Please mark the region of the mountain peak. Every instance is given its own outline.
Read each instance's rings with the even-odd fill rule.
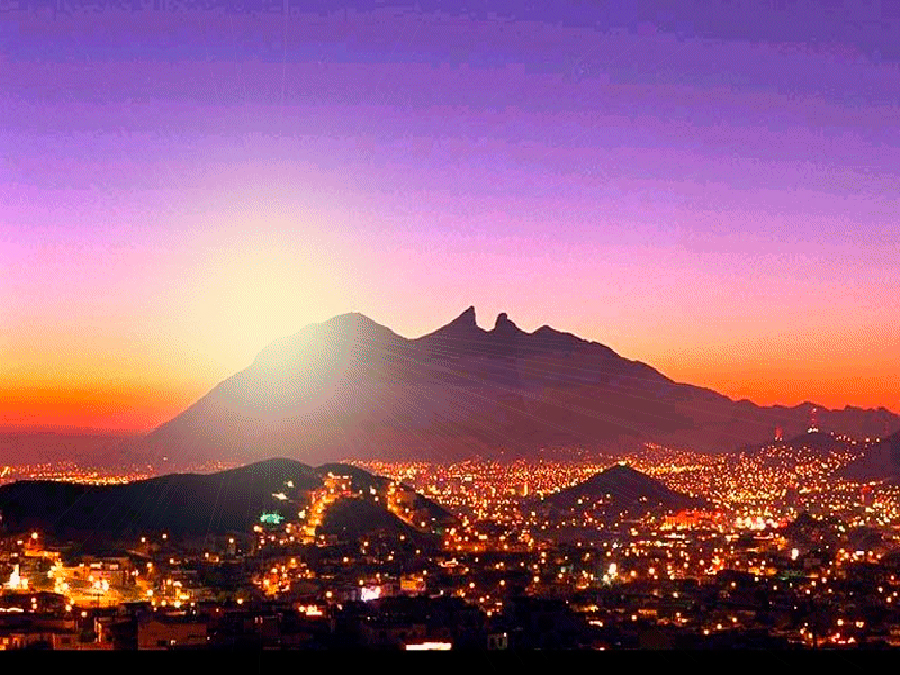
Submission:
[[[470,305],[467,309],[456,318],[452,323],[468,324],[473,326],[477,325],[476,322],[476,311],[474,305]]]
[[[334,334],[343,338],[368,339],[383,341],[397,338],[396,334],[388,328],[380,324],[361,313],[355,312],[336,316],[320,325],[320,329],[324,330],[326,334]]]
[[[635,469],[625,462],[619,462],[582,482],[546,497],[544,503],[558,507],[567,508],[577,506],[582,499],[593,500],[604,496],[612,498],[613,502],[622,505],[638,506],[646,504],[647,508],[661,505],[671,509],[688,508],[707,505],[705,501],[673,490],[660,481]]]
[[[522,333],[522,331],[517,327],[515,323],[511,321],[506,313],[500,313],[497,317],[493,331],[494,333],[505,334],[513,334]]]
[[[357,328],[367,326],[378,325],[373,321],[363,314],[356,312],[338,315],[333,317],[322,324],[323,326],[336,327],[344,327]]]
[[[400,339],[393,331],[358,312],[337,315],[322,323],[308,325],[296,334],[275,341],[266,346],[255,358],[253,366],[263,371],[286,372],[309,367],[308,359],[320,351],[323,344],[339,344],[362,345],[371,343],[383,346]]]
[[[452,328],[455,330],[464,330],[468,332],[476,332],[481,330],[476,323],[476,311],[474,306],[469,306],[466,310],[448,324],[443,327],[439,331]]]
[[[455,339],[467,338],[485,333],[476,323],[476,312],[474,306],[469,306],[467,309],[454,319],[437,330],[419,339],[427,341],[428,338],[449,336]]]
[[[552,347],[565,350],[578,348],[588,343],[587,341],[570,333],[559,331],[545,324],[531,334],[533,340],[547,347]],[[609,349],[598,343],[597,344],[604,349]]]

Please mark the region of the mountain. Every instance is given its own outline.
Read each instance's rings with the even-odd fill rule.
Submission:
[[[897,480],[900,476],[900,433],[896,433],[869,448],[864,455],[841,470],[840,475],[845,478],[866,482],[880,480]]]
[[[567,510],[582,507],[586,508],[596,503],[603,502],[613,508],[646,509],[658,508],[675,510],[704,508],[709,506],[708,502],[670,489],[663,483],[624,464],[617,464],[593,476],[587,480],[548,496],[539,505],[546,510]]]
[[[277,455],[292,456],[312,464],[345,458],[454,460],[474,456],[534,455],[547,448],[621,449],[625,445],[649,441],[710,451],[729,449],[771,438],[777,425],[792,436],[806,431],[813,408],[818,408],[818,426],[853,435],[878,435],[885,427],[900,428],[900,418],[888,411],[850,408],[833,412],[809,402],[795,407],[760,407],[748,401],[734,401],[711,390],[673,381],[647,364],[623,358],[607,346],[544,326],[531,333],[523,331],[505,314],[499,314],[491,331],[478,327],[473,306],[433,333],[412,340],[403,337],[360,314],[345,314],[306,328],[265,348],[250,367],[225,380],[189,408],[142,439],[126,445],[122,461],[152,462],[161,468],[223,459],[246,461]]]
[[[294,460],[277,458],[209,475],[175,474],[119,485],[85,485],[54,481],[21,481],[0,487],[0,512],[3,526],[10,531],[19,532],[37,528],[61,538],[71,537],[105,541],[127,538],[147,532],[165,532],[174,537],[249,531],[263,513],[280,513],[283,517],[304,507],[304,493],[321,488],[328,474],[351,475],[353,492],[368,497],[371,488],[381,495],[382,505],[390,480],[355,468],[336,464],[315,468]],[[422,509],[434,527],[455,523],[456,518],[420,495],[416,495],[414,510]],[[363,511],[349,509],[350,513],[371,514],[372,508],[382,512],[377,523],[397,519],[397,529],[406,528],[405,524],[380,505]],[[362,528],[378,524],[359,517],[355,526]]]
[[[784,443],[787,447],[802,449],[813,450],[824,453],[828,453],[846,449],[850,442],[821,431],[811,431],[795,437]]]
[[[751,444],[743,448],[744,451],[753,454],[761,453],[766,454],[773,448],[813,451],[822,455],[827,455],[834,452],[850,450],[853,446],[850,438],[820,431],[808,431],[787,440],[775,441],[771,439],[763,443]]]

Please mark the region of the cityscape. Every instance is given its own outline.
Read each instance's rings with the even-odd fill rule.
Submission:
[[[570,462],[517,460],[507,464],[475,460],[449,464],[421,462],[350,462],[329,467],[316,489],[285,479],[270,511],[254,512],[255,524],[244,531],[188,536],[153,530],[90,548],[40,530],[3,532],[2,646],[7,649],[36,647],[80,650],[210,648],[353,648],[421,650],[758,648],[785,649],[888,647],[900,646],[900,490],[892,481],[861,481],[841,477],[840,471],[878,445],[808,430],[807,436],[714,456],[649,445],[635,454]],[[45,467],[6,467],[6,486],[22,480],[49,480],[94,485],[112,485],[145,480],[138,472],[116,476],[61,466],[54,472]],[[271,478],[307,466],[288,460],[269,460],[263,474]],[[553,500],[574,489],[582,491],[566,502]],[[822,450],[824,436],[843,449]]]
[[[330,655],[438,652],[491,655],[532,653],[743,652],[849,656],[900,648],[900,343],[897,186],[900,174],[900,16],[889,2],[658,0],[538,3],[352,0],[339,6],[313,0],[173,2],[23,2],[0,3],[0,273],[0,651],[30,655],[35,652],[165,652],[185,666],[190,656],[293,651]]]

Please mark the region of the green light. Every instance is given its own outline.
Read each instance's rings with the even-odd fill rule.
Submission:
[[[260,517],[260,522],[266,524],[277,525],[281,523],[284,519],[280,514],[276,513],[263,513]]]

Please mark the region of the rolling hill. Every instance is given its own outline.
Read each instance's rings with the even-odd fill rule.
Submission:
[[[616,510],[623,508],[644,510],[657,509],[674,510],[703,508],[709,506],[708,502],[670,489],[660,481],[623,464],[617,464],[601,472],[582,482],[548,496],[539,502],[541,509],[563,511],[585,507],[601,502]]]
[[[900,479],[900,432],[883,440],[871,448],[860,458],[844,467],[840,473],[843,477],[864,482],[880,480],[895,480]]]
[[[76,537],[109,540],[132,537],[148,532],[167,532],[173,537],[191,537],[232,532],[247,532],[258,522],[261,514],[275,512],[285,515],[300,508],[304,493],[321,487],[329,471],[343,475],[353,474],[353,491],[366,493],[373,487],[383,495],[390,480],[343,465],[314,468],[291,459],[272,459],[209,475],[173,474],[127,484],[95,486],[52,481],[22,481],[0,487],[0,510],[3,525],[8,531],[19,532],[36,528],[60,538]],[[456,518],[422,496],[417,496],[417,502],[431,517],[434,525],[453,523]],[[380,521],[395,520],[404,527],[404,523],[380,506]],[[377,524],[363,519],[356,524],[359,528]]]

